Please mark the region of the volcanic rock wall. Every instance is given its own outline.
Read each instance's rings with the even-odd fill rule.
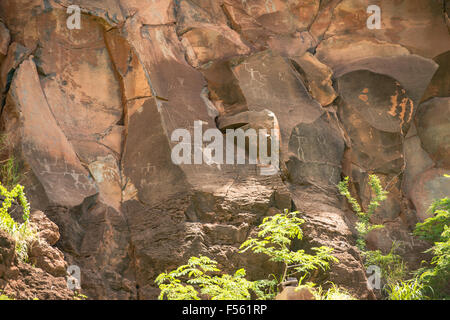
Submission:
[[[354,240],[354,216],[338,193],[335,185],[345,176],[351,176],[353,192],[365,207],[369,203],[368,174],[376,173],[390,194],[374,218],[375,223],[384,223],[386,228],[373,231],[368,238],[369,248],[389,251],[394,240],[401,244],[401,253],[411,265],[418,264],[425,244],[409,235],[416,222],[427,218],[426,210],[433,199],[450,195],[450,181],[441,177],[450,170],[450,67],[449,4],[439,0],[51,0],[1,0],[0,5],[0,70],[2,131],[7,135],[11,151],[21,160],[25,188],[33,208],[41,210],[60,228],[61,238],[57,244],[68,263],[81,267],[83,292],[91,298],[152,299],[159,293],[153,281],[160,272],[184,263],[190,256],[202,254],[216,259],[225,271],[245,266],[251,279],[266,277],[280,268],[253,254],[237,254],[239,245],[252,233],[263,217],[284,209],[301,211],[307,221],[304,226],[307,246],[322,245],[332,246],[339,261],[321,280],[332,280],[360,298],[373,298]],[[204,132],[211,128],[267,128],[267,123],[277,123],[281,138],[279,175],[261,175],[259,165],[173,164],[171,133],[177,129],[186,129],[194,135],[194,121],[201,121]],[[367,28],[369,4],[381,7],[381,29]],[[68,29],[69,6],[81,7],[80,29]]]

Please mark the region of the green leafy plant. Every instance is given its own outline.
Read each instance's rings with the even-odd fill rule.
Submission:
[[[449,299],[450,295],[450,226],[444,226],[444,229],[440,237],[439,241],[435,242],[433,247],[426,251],[433,254],[430,264],[430,266],[419,269],[416,274],[419,280],[425,285],[427,285],[429,295],[438,298]]]
[[[254,291],[256,295],[258,300],[271,300],[275,298],[277,294],[277,289],[278,281],[275,276],[273,279],[266,279],[258,280],[254,281],[254,285],[253,290]]]
[[[345,289],[337,286],[333,283],[331,283],[331,287],[327,290],[325,290],[320,286],[313,291],[315,296],[316,300],[356,300],[356,298],[354,297]]]
[[[200,293],[207,296],[213,300],[248,300],[251,296],[251,291],[257,292],[260,288],[253,282],[245,279],[245,269],[238,269],[233,275],[226,274],[216,275],[213,274],[221,272],[217,267],[217,262],[205,256],[199,257],[191,257],[186,265],[183,265],[168,273],[162,273],[157,277],[155,281],[159,286],[161,290],[159,297],[162,301],[165,298],[169,300],[200,300],[197,289],[195,288],[200,288]]]
[[[349,190],[349,178],[345,177],[343,181],[338,184],[338,189],[341,195],[345,196],[352,207],[358,218],[358,222],[356,224],[356,229],[358,233],[357,245],[360,250],[364,251],[366,247],[366,235],[371,231],[375,229],[383,228],[383,225],[374,225],[370,223],[370,217],[374,214],[376,210],[379,206],[381,202],[385,200],[388,192],[383,189],[380,182],[379,178],[375,175],[370,175],[368,183],[375,196],[370,202],[368,208],[367,212],[363,211],[361,207],[355,198],[351,194]]]
[[[401,280],[397,282],[388,284],[386,290],[388,294],[388,300],[422,300],[426,298],[424,294],[424,290],[425,286],[418,278],[414,278],[406,281]]]
[[[20,182],[21,178],[19,171],[19,167],[14,157],[10,157],[10,158],[0,162],[0,178],[4,185],[8,188],[12,188],[17,184]]]
[[[81,292],[75,291],[73,298],[73,300],[86,300],[89,298],[85,295],[80,293]]]
[[[262,223],[259,227],[260,231],[258,232],[257,237],[250,238],[241,245],[241,253],[250,250],[256,253],[261,253],[267,255],[270,261],[282,263],[284,266],[284,272],[278,280],[275,275],[273,280],[259,280],[262,281],[269,281],[269,283],[265,283],[265,289],[270,288],[270,294],[268,297],[273,298],[276,294],[276,285],[284,281],[289,276],[299,274],[300,278],[300,283],[309,275],[311,271],[320,269],[326,271],[329,267],[331,263],[339,261],[331,254],[334,249],[324,246],[310,249],[316,254],[307,254],[304,250],[292,251],[290,248],[293,240],[303,238],[303,234],[300,226],[304,223],[303,219],[297,217],[298,212],[291,212],[285,211],[284,213],[264,218]]]
[[[435,242],[440,240],[443,233],[445,227],[450,225],[450,198],[444,198],[439,200],[434,201],[428,211],[433,217],[428,218],[423,222],[417,224],[413,234],[422,238],[422,239]]]
[[[15,157],[10,155],[9,148],[8,136],[5,134],[0,134],[0,180],[7,189],[11,189],[15,186],[21,182],[22,176],[19,169],[19,164],[16,160]]]
[[[302,232],[300,225],[305,221],[297,217],[298,212],[291,212],[285,211],[284,213],[264,218],[256,238],[250,238],[241,245],[241,253],[249,250],[267,255],[270,261],[283,263],[285,267],[283,274],[280,279],[266,279],[254,281],[245,280],[246,273],[244,269],[239,269],[232,275],[223,273],[217,266],[217,262],[205,256],[197,257],[191,257],[186,265],[182,265],[173,271],[161,273],[155,280],[161,291],[158,299],[181,300],[197,300],[201,299],[200,295],[215,300],[235,300],[250,299],[253,295],[260,299],[272,299],[277,293],[277,284],[285,279],[289,272],[303,274],[302,280],[308,275],[310,271],[318,269],[327,270],[331,262],[339,262],[336,258],[331,255],[333,249],[326,247],[313,248],[315,255],[307,254],[302,250],[294,251],[290,250],[292,239],[302,239]]]
[[[0,294],[0,301],[10,300],[14,300],[14,299],[2,294],[1,296]]]
[[[383,254],[380,250],[368,251],[363,252],[364,262],[366,268],[369,266],[374,265],[378,266],[381,270],[382,276],[385,280],[387,284],[393,284],[399,281],[404,280],[407,274],[407,269],[405,264],[403,260],[399,255],[395,254],[396,246],[394,242],[391,251],[387,254]]]
[[[241,245],[241,253],[250,250],[256,253],[261,253],[267,255],[270,261],[284,263],[284,272],[279,282],[283,282],[291,273],[308,274],[312,271],[318,269],[327,270],[332,262],[339,262],[332,254],[333,249],[325,246],[312,248],[315,254],[307,254],[304,250],[290,251],[291,244],[294,239],[302,239],[303,235],[302,231],[300,227],[305,221],[297,216],[298,212],[291,212],[285,211],[284,213],[264,218],[262,223],[259,227],[259,231],[256,238],[250,238]]]
[[[24,193],[24,187],[20,185],[16,185],[10,192],[0,183],[0,194],[3,199],[0,209],[0,229],[2,229],[9,233],[15,241],[15,248],[18,258],[22,261],[27,261],[28,257],[28,245],[37,235],[30,225],[29,220],[30,210],[30,206]],[[12,205],[17,200],[23,211],[23,223],[18,223],[10,216],[9,211]]]
[[[432,216],[421,223],[418,223],[413,234],[423,239],[434,242],[434,246],[425,252],[432,253],[433,256],[428,266],[421,268],[415,272],[414,278],[406,281],[398,281],[389,285],[387,290],[390,299],[395,300],[412,300],[416,299],[437,298],[449,299],[450,291],[450,201],[447,197],[433,202],[428,211]]]

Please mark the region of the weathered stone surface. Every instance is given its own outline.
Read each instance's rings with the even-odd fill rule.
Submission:
[[[208,84],[209,99],[213,102],[218,113],[222,115],[231,115],[248,110],[246,100],[237,80],[234,75],[228,62],[218,62],[207,65],[204,65],[200,70]]]
[[[66,274],[67,263],[64,261],[64,257],[63,253],[59,250],[50,246],[50,245],[45,242],[35,241],[29,249],[29,260],[32,264],[54,276],[59,277],[64,277]]]
[[[186,190],[185,183],[182,183],[185,179],[183,172],[180,168],[172,163],[168,139],[164,132],[163,125],[156,103],[156,99],[150,98],[143,105],[140,110],[134,113],[130,119],[127,140],[122,164],[123,168],[123,172],[127,179],[125,183],[126,187],[133,186],[138,192],[137,199],[145,203],[151,203],[158,200],[163,195],[169,197]]]
[[[402,141],[400,132],[411,121],[412,105],[409,98],[404,95],[401,87],[396,84],[395,80],[385,76],[378,75],[368,71],[355,71],[338,78],[338,85],[342,98],[339,108],[339,116],[351,140],[352,158],[352,163],[366,170],[382,173],[399,173],[403,165]],[[394,97],[401,97],[399,106],[399,101]],[[378,79],[383,80],[380,84]]]
[[[439,167],[450,168],[450,97],[444,98],[434,98],[422,104],[416,117],[417,131],[422,143],[422,147],[436,163]]]
[[[183,34],[183,43],[187,49],[189,61],[192,65],[196,67],[211,61],[214,60],[220,60],[230,58],[235,56],[248,54],[250,50],[240,39],[238,34],[228,28],[211,26],[207,28],[190,28],[190,30]]]
[[[1,83],[4,90],[6,91],[6,88],[12,79],[13,73],[15,69],[17,69],[21,62],[23,62],[30,54],[32,51],[18,43],[14,42],[9,46],[7,56],[1,65],[0,70]]]
[[[75,1],[61,0],[1,0],[0,5],[0,72],[2,88],[1,130],[8,134],[8,154],[14,154],[20,161],[28,198],[59,227],[60,239],[55,225],[40,214],[33,213],[46,229],[38,233],[61,250],[46,246],[33,248],[33,259],[50,273],[61,274],[63,263],[79,265],[82,271],[82,290],[92,299],[155,299],[160,292],[153,281],[158,274],[184,264],[189,257],[202,254],[219,261],[219,267],[229,273],[244,266],[251,281],[282,273],[282,266],[268,261],[265,255],[238,254],[238,248],[265,216],[287,209],[303,212],[305,240],[294,245],[307,251],[313,246],[331,246],[340,262],[331,266],[331,271],[313,273],[311,280],[320,284],[330,280],[361,299],[372,299],[361,257],[354,245],[356,217],[335,194],[341,176],[350,176],[352,191],[365,209],[372,197],[367,182],[369,174],[376,173],[390,193],[372,219],[387,226],[368,237],[370,249],[388,251],[394,240],[401,243],[400,253],[408,264],[418,267],[428,246],[416,243],[410,232],[434,198],[449,195],[447,183],[441,176],[448,169],[447,156],[448,50],[445,9],[438,1],[379,1],[382,11],[382,30],[367,30],[367,0],[245,0],[141,0]],[[280,173],[263,177],[258,165],[225,165],[210,163],[177,166],[171,162],[172,134],[176,129],[185,129],[193,136],[194,121],[201,121],[203,129],[251,128],[280,130],[282,139]],[[54,277],[42,269],[14,265],[13,256],[1,247],[12,245],[0,237],[0,257],[5,256],[9,267],[0,266],[0,289],[18,298],[68,298],[64,277]],[[81,6],[81,30],[66,28],[68,5]],[[78,185],[66,172],[80,176]]]
[[[42,184],[48,197],[52,203],[65,206],[77,206],[87,197],[97,193],[96,186],[79,161],[71,145],[57,124],[42,91],[34,62],[30,58],[22,63],[16,72],[10,90],[10,100],[19,116],[20,131],[15,133],[20,134],[22,151],[25,158]]]
[[[279,35],[271,36],[267,41],[268,46],[271,51],[284,57],[296,57],[301,56],[310,49],[316,46],[317,44],[315,40],[307,30],[302,32],[297,32],[293,34],[285,35]]]
[[[5,56],[7,55],[8,49],[10,42],[10,33],[8,29],[6,27],[3,22],[0,21],[0,60],[2,55]]]
[[[439,66],[434,75],[423,97],[422,96],[422,101],[425,101],[432,97],[446,97],[450,96],[450,50],[438,56],[433,59]]]
[[[236,0],[225,0],[223,6],[226,14],[230,20],[231,26],[241,34],[243,38],[255,47],[260,49],[267,48],[267,41],[273,36],[293,34],[298,31],[303,31],[309,26],[318,10],[319,6],[319,1],[315,0],[301,1],[292,1],[288,2],[280,0],[267,1],[263,0],[253,0],[244,2]]]
[[[298,184],[309,184],[326,186],[330,185],[334,187],[340,180],[341,166],[344,149],[344,141],[333,114],[326,113],[311,124],[300,124],[296,126],[289,141],[289,153],[290,157],[287,163],[291,182]]]
[[[295,68],[291,65],[283,58],[274,54],[268,50],[254,55],[241,61],[237,61],[232,69],[234,74],[237,79],[248,104],[249,110],[260,111],[264,109],[271,110],[276,116],[280,125],[282,152],[287,150],[287,146],[293,130],[296,125],[300,123],[312,123],[324,112],[319,103],[311,98],[298,74],[296,73]]]
[[[405,90],[396,80],[386,76],[366,71],[357,71],[347,74],[339,78],[338,82],[339,90],[344,101],[348,104],[371,126],[381,131],[394,133],[395,132],[406,132],[415,110],[413,101],[409,97]]]
[[[275,300],[315,300],[315,295],[310,291],[314,289],[312,289],[305,287],[298,287],[300,288],[292,287],[286,287],[284,290],[275,297]]]
[[[175,22],[174,6],[174,2],[165,0],[121,0],[120,5],[126,13],[125,16],[130,17],[132,16],[137,18],[142,24],[151,25],[159,25],[173,23]]]
[[[213,60],[221,60],[235,56],[248,54],[250,50],[242,41],[239,34],[233,30],[226,24],[226,20],[224,15],[218,7],[218,3],[214,1],[215,5],[204,8],[191,1],[183,0],[178,2],[177,7],[177,34],[182,37],[182,43],[186,48],[186,54],[190,64],[197,67]],[[213,3],[207,2],[208,6]]]
[[[306,249],[313,247],[326,246],[333,248],[333,254],[340,262],[334,265],[328,273],[316,275],[311,281],[326,280],[331,281],[338,286],[348,289],[350,293],[363,299],[375,299],[374,295],[367,285],[367,280],[365,272],[362,268],[362,263],[359,257],[359,253],[357,249],[354,245],[354,238],[348,222],[354,219],[353,214],[337,208],[339,200],[324,190],[313,186],[290,186],[290,190],[296,209],[302,213],[302,218],[307,221],[301,226],[305,236]],[[305,245],[298,247],[305,250]]]
[[[114,63],[114,69],[119,74],[121,81],[121,87],[123,91],[123,97],[127,102],[143,98],[152,96],[151,88],[148,82],[147,75],[135,52],[121,32],[117,29],[112,29],[104,34],[107,48],[110,56]]]
[[[3,278],[4,275],[7,270],[11,266],[14,261],[15,251],[15,244],[14,240],[10,237],[8,235],[5,231],[1,230],[0,231],[0,278]]]
[[[98,160],[90,163],[89,166],[89,170],[98,187],[100,192],[100,196],[105,203],[107,203],[117,210],[119,210],[122,198],[122,193],[121,180],[119,166],[116,159],[111,155],[107,155],[105,158],[97,157]]]
[[[43,240],[50,245],[55,245],[60,238],[59,227],[53,222],[41,211],[37,210],[30,213],[30,220],[33,225],[37,231],[39,239]]]
[[[2,290],[2,294],[6,295],[11,298],[20,299],[26,299],[30,300],[36,298],[41,300],[50,299],[73,299],[73,293],[67,287],[65,276],[65,268],[59,270],[59,276],[54,276],[38,267],[34,267],[28,264],[23,263],[19,263],[15,256],[15,243],[7,233],[0,229],[0,290]],[[60,262],[65,260],[54,260],[52,259],[50,263],[54,265],[56,261]]]
[[[324,37],[330,37],[343,34],[354,34],[377,38],[386,41],[403,45],[415,53],[428,58],[432,58],[450,49],[450,36],[448,31],[442,18],[442,3],[439,1],[428,0],[424,1],[399,1],[381,0],[376,3],[381,9],[381,30],[371,30],[367,28],[367,19],[371,14],[366,12],[368,6],[374,3],[368,0],[342,0],[333,11],[333,20]],[[427,45],[432,42],[434,45]]]
[[[229,11],[242,11],[253,19],[264,28],[276,33],[291,33],[299,29],[306,28],[310,25],[315,14],[317,13],[319,5],[319,1],[314,0],[302,1],[296,1],[298,0],[288,2],[280,0],[272,0],[268,1],[260,0],[254,0],[242,2],[235,0],[228,0],[224,1],[226,8],[233,8]]]
[[[124,20],[126,16],[125,15],[122,8],[122,2],[124,3],[127,1],[113,0],[96,1],[86,0],[54,0],[56,4],[61,4],[65,9],[71,5],[76,5],[81,8],[82,12],[90,15],[99,17],[103,20],[110,25],[114,25],[118,24]],[[133,4],[133,2],[130,3]]]
[[[334,77],[339,77],[350,72],[360,70],[366,70],[388,76],[398,81],[409,94],[415,105],[418,104],[424,93],[438,66],[435,62],[417,55],[410,55],[406,49],[400,46],[374,40],[370,40],[358,38],[353,39],[350,35],[340,37],[332,37],[321,43],[317,50],[317,58],[322,62],[329,66],[334,72]],[[335,51],[335,55],[330,53]]]
[[[414,182],[417,176],[434,165],[433,161],[428,154],[422,147],[420,139],[415,132],[413,135],[412,132],[410,137],[406,137],[405,141],[403,145],[405,160],[405,168],[404,177],[402,182],[405,193],[407,195],[414,186]],[[415,127],[414,124],[407,134],[409,135],[411,131],[416,131]]]
[[[227,129],[233,129],[240,128],[244,130],[248,128],[252,128],[256,130],[261,129],[267,129],[269,133],[271,129],[274,129],[274,115],[268,110],[263,110],[259,112],[257,111],[247,111],[241,112],[235,115],[229,116],[219,116],[217,120],[217,124],[219,129],[223,131]]]
[[[299,69],[297,69],[302,77],[312,97],[319,102],[322,106],[326,106],[332,103],[337,96],[332,84],[332,80],[331,80],[333,73],[331,69],[324,64],[323,64],[314,56],[308,52],[300,57],[292,59],[298,65]]]
[[[400,45],[386,42],[371,38],[359,36],[350,36],[342,35],[340,36],[336,36],[323,40],[316,49],[316,57],[325,64],[335,70],[342,69],[346,64],[366,58],[379,57],[402,56],[407,55],[411,52]]]
[[[444,174],[448,174],[448,170],[442,169],[431,169],[424,172],[416,178],[415,183],[411,190],[409,195],[417,211],[417,217],[422,221],[431,216],[427,210],[434,201],[449,196],[450,192],[450,178],[444,177]]]
[[[309,29],[311,34],[315,39],[317,41],[321,41],[325,33],[328,29],[331,23],[335,7],[342,1],[340,0],[331,0],[327,1],[322,1],[320,5],[320,9],[315,18]]]
[[[46,76],[52,74],[56,76],[47,76],[42,81],[44,92],[52,112],[61,129],[70,141],[97,141],[102,137],[108,134],[109,130],[121,120],[123,111],[119,84],[104,39],[102,27],[92,19],[82,19],[83,27],[67,37],[63,28],[58,28],[61,22],[66,20],[66,12],[55,9],[47,13],[40,15],[34,19],[26,26],[30,29],[37,28],[37,37],[47,40],[42,44],[42,49],[38,51],[36,59],[38,66]],[[75,145],[76,150],[82,157],[86,157],[81,150],[77,150]]]

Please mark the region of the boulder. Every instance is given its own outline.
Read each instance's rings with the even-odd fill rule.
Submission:
[[[315,300],[315,295],[311,292],[313,289],[306,287],[285,287],[282,292],[278,294],[275,298],[275,300]]]
[[[267,109],[273,112],[277,118],[280,125],[281,139],[281,152],[286,152],[289,140],[296,125],[300,123],[311,123],[321,116],[324,111],[318,102],[311,98],[299,75],[288,61],[270,51],[266,51],[252,55],[245,59],[237,61],[232,65],[232,70],[244,95],[250,111],[260,111]]]
[[[433,161],[428,154],[422,147],[420,138],[417,135],[417,131],[413,123],[403,144],[403,150],[405,158],[405,170],[402,185],[405,194],[409,193],[414,184],[416,177],[434,165]]]
[[[420,139],[423,148],[430,156],[439,167],[450,168],[450,97],[445,97],[441,98],[435,97],[420,105],[420,109],[416,116],[417,134]]]
[[[409,196],[415,207],[417,212],[417,216],[421,222],[422,221],[432,216],[428,210],[434,201],[450,196],[450,178],[445,177],[444,174],[448,174],[448,170],[435,168],[425,171],[416,178],[414,186],[411,189]]]
[[[326,39],[317,48],[317,58],[332,69],[336,78],[353,71],[362,70],[366,70],[388,76],[396,80],[407,92],[416,107],[420,101],[438,66],[434,61],[414,54],[409,54],[408,50],[401,46],[374,39],[369,39],[362,37],[352,37],[347,35],[345,36],[338,36]]]
[[[439,66],[432,78],[427,90],[422,98],[421,102],[425,101],[432,97],[446,97],[450,96],[450,51],[446,51],[433,59]]]
[[[1,60],[1,56],[6,56],[8,51],[8,49],[10,42],[10,33],[8,29],[6,27],[3,22],[0,21],[0,58]]]
[[[402,132],[408,128],[412,118],[413,104],[403,89],[394,79],[367,71],[362,70],[349,73],[337,79],[339,91],[342,96],[339,106],[339,116],[351,141],[351,153],[352,163],[366,170],[382,173],[398,173],[403,166],[402,139]]]
[[[299,67],[297,69],[302,77],[312,97],[316,100],[323,106],[330,105],[334,101],[337,96],[332,84],[332,79],[333,72],[329,67],[322,63],[314,56],[307,51],[304,55],[293,59],[294,63]]]
[[[14,262],[15,260],[15,242],[4,230],[0,230],[0,278],[3,278],[5,274],[10,267]]]
[[[52,113],[42,90],[35,64],[31,58],[22,62],[14,76],[9,93],[10,105],[19,116],[20,122],[20,130],[13,132],[20,135],[23,157],[30,166],[44,188],[49,200],[56,205],[69,206],[79,205],[87,197],[97,193],[97,188],[86,170],[81,164],[72,146],[58,125]]]
[[[36,241],[29,247],[29,260],[31,264],[43,270],[56,277],[63,277],[66,275],[67,263],[64,259],[63,253],[58,249],[51,246],[43,241]]]
[[[30,221],[36,230],[38,235],[39,239],[45,242],[51,246],[56,244],[60,237],[59,229],[57,225],[53,222],[41,211],[37,210],[31,212],[30,217]]]
[[[311,124],[300,124],[296,126],[289,141],[289,153],[290,157],[287,165],[291,182],[298,184],[309,184],[334,187],[340,180],[341,166],[345,145],[344,141],[333,114],[326,113]]]

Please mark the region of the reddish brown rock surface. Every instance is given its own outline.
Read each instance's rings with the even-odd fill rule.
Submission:
[[[26,191],[33,208],[43,211],[32,216],[43,228],[38,234],[48,242],[31,248],[31,257],[38,268],[15,264],[9,238],[0,236],[0,290],[6,288],[18,298],[68,298],[63,272],[67,265],[80,266],[82,292],[94,299],[155,299],[159,293],[154,281],[159,273],[185,263],[190,256],[202,254],[215,259],[227,272],[244,266],[250,279],[260,279],[280,270],[259,255],[238,254],[238,248],[265,216],[284,209],[300,211],[305,215],[305,248],[320,245],[332,246],[340,261],[326,274],[315,275],[318,282],[330,280],[362,299],[374,299],[355,242],[354,216],[335,188],[343,176],[351,176],[352,190],[365,208],[371,197],[367,184],[369,174],[377,174],[390,195],[373,219],[387,227],[381,232],[371,234],[368,240],[372,249],[388,250],[393,240],[403,243],[403,256],[414,264],[424,249],[410,234],[415,223],[427,217],[426,208],[436,197],[450,196],[450,184],[441,176],[449,171],[449,61],[450,39],[447,14],[442,0],[380,0],[382,29],[369,30],[366,26],[368,0],[297,1],[271,0],[184,0],[180,1],[0,0],[0,47],[1,131],[8,136],[10,150],[21,163]],[[176,165],[171,161],[172,131],[183,128],[194,135],[194,121],[202,121],[203,131],[213,128],[272,128],[281,134],[280,173],[264,177],[258,165],[220,165],[210,164]],[[81,9],[81,29],[67,28],[67,6],[78,5]],[[57,290],[46,289],[50,282]]]

